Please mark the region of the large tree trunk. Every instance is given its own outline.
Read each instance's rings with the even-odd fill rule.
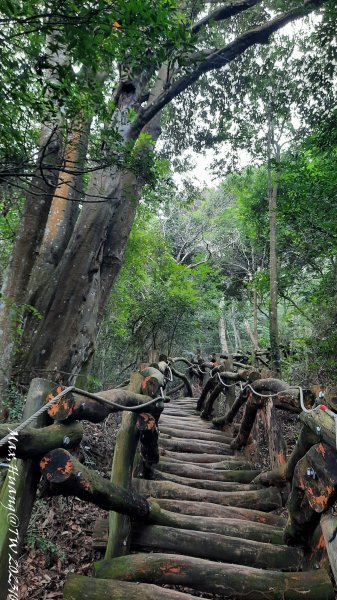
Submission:
[[[57,181],[57,169],[60,162],[61,144],[59,131],[56,127],[51,130],[48,126],[42,128],[40,143],[39,161],[43,162],[43,156],[55,170],[43,169],[45,177],[41,178],[40,168],[37,169],[27,193],[25,207],[11,257],[5,273],[1,291],[0,312],[0,342],[1,346],[0,359],[0,397],[1,401],[9,383],[11,375],[12,358],[17,342],[17,330],[26,300],[26,292],[30,275],[41,243],[53,194]]]
[[[83,205],[68,244],[63,208],[69,212],[68,204],[58,205],[62,200],[58,199],[50,213],[45,236],[45,255],[53,256],[55,239],[48,227],[49,222],[55,226],[53,230],[62,240],[63,251],[58,262],[51,264],[49,272],[42,270],[47,279],[42,286],[40,275],[40,266],[38,262],[30,280],[35,282],[33,294],[33,307],[44,316],[42,321],[35,317],[27,318],[23,334],[23,351],[17,369],[25,369],[28,378],[31,371],[51,373],[62,382],[73,383],[83,367],[90,359],[94,350],[97,328],[114,282],[121,266],[127,241],[134,218],[143,183],[133,171],[121,171],[114,165],[92,174]],[[130,91],[120,91],[113,125],[125,142],[130,142],[130,124],[127,117],[130,108],[138,108],[140,98],[148,81],[148,74],[139,77]],[[152,145],[137,150],[145,154],[153,149]]]
[[[18,327],[25,311],[30,310],[27,294],[28,284],[36,259],[39,253],[52,200],[54,195],[63,153],[62,120],[56,106],[56,115],[52,121],[44,123],[41,128],[37,166],[26,193],[25,206],[13,249],[4,277],[1,290],[0,311],[0,416],[4,419],[3,399],[11,378],[13,356],[19,343],[18,334]],[[68,62],[62,48],[51,53],[50,48],[56,42],[53,35],[46,42],[46,53],[48,57],[49,68],[46,72],[45,82],[58,82],[60,66],[64,66]]]

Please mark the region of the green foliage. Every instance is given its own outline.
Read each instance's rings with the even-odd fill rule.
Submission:
[[[123,63],[123,69],[130,74],[139,73],[145,68],[153,70],[179,52],[187,51],[192,42],[188,27],[188,16],[180,10],[175,0],[131,0],[107,4],[105,0],[98,0],[93,3],[78,3],[68,0],[57,6],[52,3],[32,3],[27,0],[7,0],[2,7],[1,31],[0,84],[1,120],[2,128],[0,142],[0,176],[2,163],[12,170],[19,166],[20,174],[34,163],[34,154],[38,140],[39,123],[48,123],[59,114],[70,121],[79,114],[84,118],[94,115],[103,123],[110,121],[112,109],[111,92],[119,76],[117,65]],[[135,117],[130,112],[130,120]]]
[[[17,422],[21,420],[23,410],[25,402],[25,396],[22,394],[20,392],[16,386],[12,384],[7,389],[3,401],[4,408],[8,411],[8,422]]]
[[[39,549],[45,554],[49,554],[63,562],[67,561],[67,556],[65,552],[56,544],[46,537],[36,535],[30,531],[27,535],[27,546],[33,549]]]
[[[337,348],[337,339],[335,335],[337,287],[337,231],[336,196],[337,184],[335,164],[337,152],[333,128],[330,133],[331,144],[322,143],[322,129],[317,129],[301,143],[292,143],[289,149],[281,155],[281,175],[277,214],[278,229],[279,303],[281,341],[296,348],[296,354],[288,359],[284,366],[290,378],[305,379],[309,381],[336,382],[334,364]],[[264,250],[268,245],[267,201],[266,196],[267,181],[265,166],[248,168],[227,177],[222,187],[223,193],[232,196],[232,206],[230,211],[240,238],[234,253],[228,257],[228,265],[226,269],[227,285],[227,297],[237,298],[253,289],[257,290],[260,307],[266,312],[269,283],[268,266],[268,256]],[[233,268],[233,264],[242,265],[242,270]]]
[[[133,365],[151,348],[155,347],[169,354],[179,351],[189,351],[197,346],[201,338],[208,342],[203,330],[208,327],[209,318],[216,305],[215,273],[207,263],[202,262],[203,254],[197,252],[194,259],[203,263],[192,269],[188,264],[181,264],[176,260],[172,242],[163,231],[162,210],[157,217],[152,214],[150,209],[143,205],[139,213],[130,237],[125,262],[110,301],[108,314],[101,328],[98,351],[96,356],[94,373],[103,383],[111,381],[121,369],[131,361]],[[215,321],[211,318],[212,328]]]

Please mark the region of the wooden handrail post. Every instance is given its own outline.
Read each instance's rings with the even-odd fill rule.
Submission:
[[[139,432],[136,427],[138,415],[132,413],[124,412],[122,418],[122,422],[116,438],[116,442],[110,480],[113,484],[129,489],[131,485],[133,465],[139,438]],[[111,558],[129,553],[131,524],[130,517],[113,511],[109,512],[109,530],[108,541],[105,558]],[[129,385],[127,389],[136,393],[140,393],[145,378],[139,373],[132,373]]]
[[[36,493],[38,483],[40,479],[40,472],[36,461],[13,459],[0,493],[0,600],[6,600],[8,592],[9,578],[9,569],[15,573],[20,550],[28,527]],[[44,379],[34,378],[30,385],[23,415],[23,421],[32,415],[45,404],[48,395],[55,390],[56,384]],[[45,412],[30,427],[40,427],[48,422],[48,416]]]

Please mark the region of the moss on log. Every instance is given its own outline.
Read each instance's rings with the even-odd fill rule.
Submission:
[[[212,412],[213,406],[215,402],[221,393],[222,392],[224,391],[225,387],[223,383],[221,383],[217,382],[217,383],[211,392],[206,400],[205,400],[203,408],[200,414],[200,418],[207,420],[210,416]]]
[[[148,396],[154,398],[159,395],[159,391],[161,387],[164,387],[165,381],[164,374],[157,368],[151,367],[146,367],[141,373],[143,380],[141,384],[141,393]]]
[[[263,405],[263,399],[255,397],[251,391],[248,398],[240,425],[239,431],[236,437],[231,443],[230,447],[234,450],[239,450],[247,444],[250,435],[255,421],[258,409]]]
[[[310,413],[306,413],[302,412],[299,417],[302,422],[312,433],[314,437],[316,436],[317,441],[321,439],[322,440],[336,449],[336,444],[335,421],[333,417],[328,413],[318,408],[314,412]]]
[[[178,585],[191,588],[203,592],[222,596],[236,600],[267,600],[303,600],[333,600],[334,596],[333,588],[328,574],[324,569],[302,573],[284,573],[210,561],[202,559],[170,554],[147,554],[142,553],[127,556],[111,561],[100,561],[94,564],[95,576],[99,578],[114,579],[161,585]]]
[[[112,580],[101,580],[78,575],[69,574],[67,578],[63,592],[63,600],[196,600],[197,597],[187,593],[184,593],[150,584],[145,584],[125,582]]]
[[[204,403],[206,400],[208,395],[214,388],[216,384],[216,382],[214,378],[209,378],[206,383],[202,390],[197,402],[196,409],[197,411],[201,411],[203,409]]]
[[[127,407],[139,407],[139,412],[142,412],[142,405],[152,400],[150,396],[141,395],[140,393],[135,393],[128,389],[113,389],[100,392],[101,402],[96,399],[77,394],[72,394],[59,400],[59,402],[52,406],[48,412],[49,416],[57,422],[61,422],[79,420],[88,420],[92,422],[99,422],[105,419],[110,413],[119,412],[114,403]],[[154,416],[159,416],[162,409],[158,410],[158,406],[154,403],[152,406],[146,407],[146,411],[150,413]]]
[[[122,421],[117,435],[110,480],[112,485],[122,488],[130,490],[134,460],[139,438],[139,432],[136,427],[138,415],[124,412],[122,417]],[[128,553],[129,547],[131,523],[129,515],[120,514],[120,511],[112,511],[109,513],[110,533],[108,543],[106,550],[106,558],[110,558]]]
[[[187,376],[177,370],[173,367],[171,365],[171,370],[173,375],[178,378],[182,380],[184,384],[186,394],[191,397],[193,396],[193,392],[191,384]]]
[[[28,427],[19,432],[14,451],[16,458],[35,458],[40,457],[48,451],[58,448],[72,448],[77,446],[81,441],[83,434],[83,429],[81,423],[76,422],[67,424],[56,424],[37,429],[32,427]],[[10,430],[14,430],[20,423],[13,423],[11,424],[4,424],[0,425],[0,439],[6,436]],[[8,456],[8,444],[0,448],[0,457]]]

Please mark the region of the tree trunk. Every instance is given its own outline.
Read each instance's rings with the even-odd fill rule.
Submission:
[[[68,244],[51,275],[35,298],[34,307],[44,318],[39,321],[28,318],[25,324],[23,343],[24,351],[16,368],[25,369],[28,374],[32,370],[42,370],[63,382],[73,383],[84,365],[90,358],[94,350],[96,333],[113,283],[121,266],[126,244],[143,184],[135,173],[127,170],[121,172],[116,165],[93,172],[91,176],[84,202]],[[138,138],[139,132],[132,131],[128,116],[130,108],[139,108],[139,100],[151,74],[147,72],[137,78],[126,92],[122,85],[116,99],[116,107],[112,125],[125,143]],[[49,215],[56,223],[55,231],[62,229],[63,219],[55,203],[55,211]],[[145,154],[153,150],[154,138],[150,144],[141,145],[138,152]],[[38,264],[31,276],[31,281],[39,281]],[[48,247],[48,241],[53,244],[53,237],[47,231],[46,252]]]
[[[229,352],[228,347],[226,332],[225,315],[224,316],[225,300],[223,296],[222,296],[219,302],[219,337],[220,343],[221,353],[225,353],[227,354]]]
[[[60,133],[56,126],[51,129],[46,125],[42,130],[40,140],[39,162],[43,162],[43,158],[48,160],[48,165],[56,170],[48,169],[43,169],[44,175],[42,180],[39,167],[32,180],[27,195],[23,214],[9,263],[4,276],[1,292],[0,309],[0,342],[1,346],[0,359],[0,406],[10,380],[13,356],[19,341],[17,337],[17,328],[25,308],[26,295],[29,278],[41,243],[53,194],[57,181],[57,169],[60,163],[61,146]]]
[[[12,362],[19,345],[18,328],[25,312],[31,311],[27,297],[29,279],[39,252],[44,233],[49,211],[54,194],[58,179],[58,172],[62,165],[63,148],[62,131],[62,119],[58,108],[53,100],[56,114],[53,121],[44,123],[41,128],[37,166],[26,193],[24,210],[11,255],[4,277],[1,291],[0,312],[0,415],[4,416],[2,405],[3,399],[12,374]],[[46,51],[49,67],[45,72],[45,81],[59,82],[59,67],[67,64],[69,60],[60,45],[56,51],[51,49],[57,37],[53,34],[46,39]]]
[[[241,349],[242,345],[240,337],[238,330],[236,326],[236,316],[234,306],[232,303],[231,314],[231,319],[235,344],[235,348],[234,353],[236,353]]]
[[[279,147],[277,147],[277,170],[273,172],[272,163],[272,148],[275,144],[273,123],[271,114],[269,114],[268,123],[269,130],[268,133],[268,188],[269,210],[270,244],[270,335],[271,363],[273,372],[276,377],[281,377],[281,364],[279,342],[278,319],[278,280],[277,257],[277,200],[279,185],[279,164],[280,162]]]
[[[253,292],[253,334],[255,341],[256,345],[255,350],[259,350],[258,335],[258,308],[257,295],[257,291],[254,287]]]
[[[247,333],[250,339],[252,344],[253,352],[257,350],[258,350],[258,346],[257,339],[251,328],[249,321],[246,319],[245,318],[244,322]]]
[[[286,444],[282,433],[280,417],[279,416],[274,405],[272,398],[270,398],[265,401],[264,405],[260,410],[260,420],[264,427],[265,436],[268,442],[269,456],[271,467],[273,469],[286,464]]]

